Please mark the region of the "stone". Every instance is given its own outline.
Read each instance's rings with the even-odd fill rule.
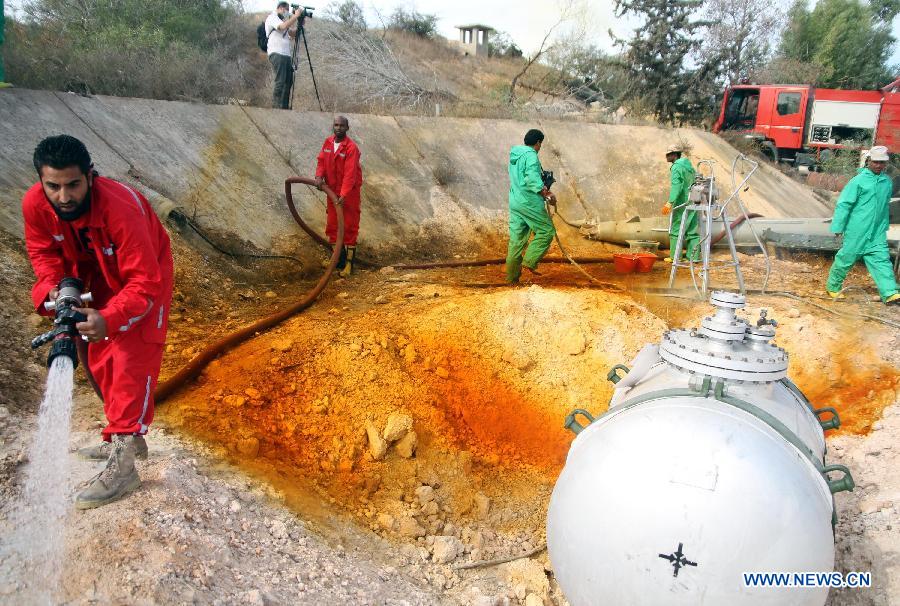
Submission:
[[[241,509],[241,504],[236,500],[232,500],[229,505],[229,509],[232,513],[236,513],[240,511]]]
[[[255,457],[258,455],[260,446],[258,438],[252,437],[250,438],[236,440],[235,446],[238,452],[249,457]]]
[[[435,370],[435,374],[439,377],[445,379],[449,378],[450,375],[448,370],[442,367],[439,367]]]
[[[526,596],[525,601],[525,606],[544,606],[544,600],[537,595],[533,593],[531,593]]]
[[[542,564],[536,560],[532,559],[519,559],[504,565],[507,581],[512,586],[523,585],[526,591],[542,597],[548,595],[550,590],[549,580]]]
[[[449,563],[456,559],[463,551],[463,545],[455,536],[435,536],[434,539],[432,553],[432,559],[435,563],[444,564]]]
[[[279,539],[283,539],[288,537],[288,532],[285,523],[279,520],[272,521],[270,528],[270,533],[274,538]]]
[[[559,342],[561,350],[568,355],[578,355],[584,352],[587,344],[586,338],[584,333],[580,327],[570,325],[569,327],[563,329],[561,333]]]
[[[271,347],[272,350],[283,352],[286,352],[291,350],[293,346],[293,340],[289,339],[280,339],[272,342]]]
[[[528,355],[516,349],[511,349],[504,352],[502,356],[503,361],[504,361],[521,371],[528,370],[534,363]]]
[[[473,501],[475,508],[477,517],[480,519],[485,519],[489,515],[491,507],[491,501],[489,497],[479,492],[474,496]]]
[[[389,301],[386,295],[380,295],[375,298],[374,302],[377,304],[387,304]]]
[[[416,519],[408,516],[406,516],[399,521],[398,530],[399,534],[406,537],[416,538],[425,536],[426,530],[420,525]]]
[[[395,517],[387,513],[379,513],[376,519],[379,526],[384,529],[390,531],[394,530],[396,522]]]
[[[245,389],[245,393],[249,398],[254,399],[259,399],[261,395],[260,391],[254,388],[250,387],[250,388]]]
[[[395,443],[394,447],[397,454],[404,458],[412,458],[415,454],[417,446],[417,436],[416,432],[411,430],[404,435],[400,440]]]
[[[269,290],[270,291],[266,291],[264,296],[267,298],[272,299],[277,298],[278,295],[273,291]]]
[[[371,420],[366,422],[366,431],[368,439],[368,444],[370,453],[373,459],[377,461],[383,459],[385,456],[388,448],[388,444],[381,436],[377,428]]]
[[[349,293],[345,291],[343,292],[341,292],[336,295],[338,299],[345,299],[349,298]]]
[[[787,312],[788,317],[793,318],[799,318],[801,314],[800,313],[798,309],[791,307]]]
[[[390,266],[385,266],[378,271],[382,275],[388,275],[396,273],[394,267]]]
[[[412,417],[406,414],[396,412],[389,415],[383,434],[383,438],[389,442],[394,442],[402,438],[412,429],[413,423]]]
[[[432,501],[427,503],[423,506],[421,510],[423,515],[430,516],[434,516],[438,514],[439,510],[439,506],[436,501]]]
[[[428,485],[423,485],[418,487],[415,491],[416,496],[421,504],[424,505],[435,500],[435,492],[433,487]]]

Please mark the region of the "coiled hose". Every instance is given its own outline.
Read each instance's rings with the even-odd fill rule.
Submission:
[[[330,263],[322,276],[316,284],[301,300],[287,308],[259,320],[250,325],[223,337],[203,349],[185,366],[174,375],[158,386],[154,394],[155,402],[159,403],[167,398],[188,381],[197,377],[204,368],[223,351],[230,349],[258,333],[270,329],[299,312],[311,306],[325,287],[339,261],[342,246],[344,231],[343,212],[337,212],[338,225],[336,242],[333,247]],[[285,195],[290,210],[295,219],[308,234],[315,234],[298,214],[293,204],[291,185],[296,183],[316,186],[316,180],[305,177],[292,177],[285,180]],[[320,187],[332,201],[336,203],[338,196],[324,184]]]

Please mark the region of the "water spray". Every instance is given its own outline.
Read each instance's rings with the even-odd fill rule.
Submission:
[[[47,343],[52,342],[47,362],[48,368],[52,366],[53,360],[60,355],[65,355],[72,360],[74,369],[78,364],[78,353],[75,339],[82,338],[76,327],[77,323],[86,321],[87,317],[75,309],[93,301],[91,293],[81,293],[84,286],[83,281],[77,278],[65,277],[60,282],[58,286],[58,294],[54,301],[44,302],[44,309],[55,312],[53,329],[33,339],[30,348],[35,349]]]

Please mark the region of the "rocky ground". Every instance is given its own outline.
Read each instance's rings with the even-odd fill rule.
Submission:
[[[198,380],[160,407],[150,438],[151,458],[139,467],[145,486],[128,499],[99,510],[71,514],[61,601],[78,604],[117,603],[564,604],[543,547],[546,504],[571,438],[559,425],[574,406],[602,412],[611,389],[604,376],[611,365],[628,361],[645,342],[656,341],[667,326],[695,325],[709,309],[707,303],[658,296],[667,276],[661,268],[646,276],[615,277],[607,265],[588,268],[598,279],[617,283],[622,292],[594,288],[572,268],[558,267],[518,288],[501,287],[499,268],[432,272],[374,271],[332,284],[314,308],[218,359]],[[846,426],[829,439],[829,460],[850,466],[859,488],[838,495],[837,570],[872,570],[875,588],[833,591],[829,604],[882,605],[900,600],[897,527],[900,522],[897,438],[900,431],[898,330],[856,318],[839,317],[786,297],[752,296],[747,314],[754,318],[764,306],[780,323],[777,340],[791,355],[790,374],[815,404],[838,406]],[[182,266],[164,373],[172,373],[214,336],[291,301],[301,284],[254,281],[246,275],[216,276],[197,261],[197,274]],[[0,370],[0,494],[5,505],[17,494],[40,393],[41,359],[11,338],[11,351]],[[818,305],[823,262],[815,259],[776,260],[772,287],[802,294]],[[11,252],[4,279],[7,306],[1,312],[15,335],[36,333],[20,291],[28,266]],[[72,449],[94,440],[102,414],[94,397],[80,384],[73,422]],[[861,289],[834,311],[876,314],[896,322],[900,317],[872,301],[872,290]],[[73,460],[75,488],[98,471],[96,465]],[[762,282],[760,258],[745,259],[749,283]],[[0,586],[0,600],[16,602],[17,583]],[[478,566],[482,561],[534,554],[502,565]],[[862,272],[852,274],[850,285],[866,286]]]

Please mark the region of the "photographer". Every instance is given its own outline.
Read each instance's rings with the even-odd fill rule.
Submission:
[[[273,94],[273,108],[288,109],[290,105],[290,96],[293,84],[293,70],[291,58],[292,52],[291,44],[297,30],[295,26],[304,14],[303,7],[296,6],[291,14],[289,2],[281,1],[277,6],[275,11],[268,16],[265,22],[265,29],[268,40],[267,51],[269,60],[273,67],[275,78]]]

